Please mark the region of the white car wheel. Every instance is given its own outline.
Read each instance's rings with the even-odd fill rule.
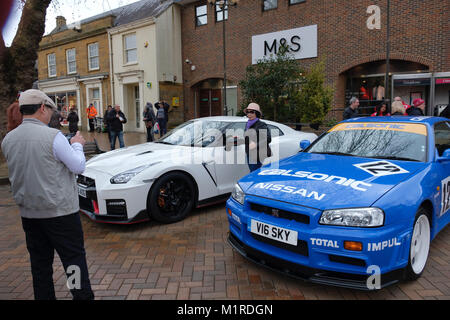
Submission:
[[[409,262],[407,269],[407,279],[417,279],[422,273],[425,267],[428,257],[430,245],[430,226],[429,219],[424,210],[420,209],[418,213],[414,224],[410,247]]]

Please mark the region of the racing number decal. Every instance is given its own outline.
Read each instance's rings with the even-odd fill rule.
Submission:
[[[395,174],[408,173],[408,171],[404,169],[397,165],[387,161],[374,161],[376,162],[371,162],[356,164],[354,164],[354,166],[365,171],[374,176],[380,176],[391,175]]]
[[[450,176],[441,181],[441,192],[442,196],[441,205],[441,209],[440,216],[442,216],[445,212],[449,210],[450,206]]]

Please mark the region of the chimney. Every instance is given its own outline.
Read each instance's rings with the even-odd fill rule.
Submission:
[[[66,25],[66,20],[64,16],[57,16],[56,19],[56,25],[58,28],[62,27]]]

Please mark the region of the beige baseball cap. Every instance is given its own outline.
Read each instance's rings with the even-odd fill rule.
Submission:
[[[57,110],[57,108],[55,104],[52,99],[51,99],[43,92],[39,90],[35,89],[30,89],[21,93],[19,99],[19,104],[20,106],[25,105],[39,105],[43,104],[50,107],[55,110]]]

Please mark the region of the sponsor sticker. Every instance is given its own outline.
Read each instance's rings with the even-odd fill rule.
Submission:
[[[358,164],[354,164],[354,166],[360,169],[365,171],[370,174],[374,176],[381,176],[392,175],[396,174],[409,173],[410,172],[406,170],[395,164],[388,161],[383,160],[381,161],[367,162]]]
[[[329,130],[329,132],[335,131],[356,130],[387,130],[407,132],[416,134],[427,135],[427,130],[426,126],[422,124],[410,123],[393,123],[371,122],[358,122],[356,123],[345,123],[339,124]]]
[[[441,205],[441,210],[439,216],[441,216],[450,209],[450,176],[441,181],[441,192],[442,196]]]

